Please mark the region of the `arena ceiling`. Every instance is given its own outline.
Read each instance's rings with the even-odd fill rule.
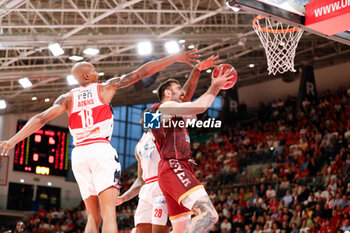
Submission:
[[[154,46],[154,55],[158,57],[165,56],[164,43],[169,40],[185,40],[186,47],[193,44],[205,58],[213,54],[219,55],[222,61],[234,65],[239,75],[238,86],[250,85],[254,83],[281,77],[281,76],[267,76],[265,53],[259,40],[252,28],[252,20],[256,15],[241,11],[236,13],[226,6],[226,0],[70,0],[0,0],[0,99],[5,99],[8,107],[0,113],[15,113],[39,111],[49,107],[57,96],[68,91],[72,87],[67,84],[66,78],[74,62],[68,58],[72,55],[79,55],[96,66],[97,71],[105,73],[100,79],[105,79],[132,71],[138,68],[145,60],[136,53],[137,43],[143,40],[151,40]],[[318,66],[325,66],[340,62],[348,61],[350,56],[350,47],[346,45],[305,32],[299,44],[295,62],[297,67],[307,64]],[[144,89],[138,89],[131,87],[119,90],[112,105],[125,105],[158,101],[153,91],[161,81],[171,77],[178,78],[183,82],[192,69],[187,64],[175,64],[160,73],[159,77],[151,87]],[[66,53],[55,58],[48,49],[48,45],[55,42],[59,42]],[[197,95],[203,92],[210,82],[209,75],[204,71],[197,90]],[[98,55],[89,57],[83,55],[83,50],[91,45],[101,51]],[[27,76],[33,83],[33,87],[23,89],[17,80]],[[44,98],[50,98],[50,102],[44,102]],[[255,64],[252,69],[248,64]],[[34,96],[39,99],[33,101]]]

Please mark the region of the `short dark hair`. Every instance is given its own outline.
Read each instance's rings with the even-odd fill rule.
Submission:
[[[150,112],[151,110],[151,108],[147,108],[142,111],[140,120],[143,121],[144,112]]]
[[[173,79],[169,79],[164,82],[162,82],[159,86],[157,90],[157,94],[160,101],[163,99],[165,90],[169,88],[173,83],[179,84],[179,82],[177,80]]]

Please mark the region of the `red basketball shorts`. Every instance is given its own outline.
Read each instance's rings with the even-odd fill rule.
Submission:
[[[170,221],[184,216],[191,215],[192,211],[182,205],[181,202],[192,193],[200,189],[204,189],[200,182],[196,179],[194,172],[191,166],[187,160],[180,160],[172,159],[166,160],[162,159],[158,165],[158,179],[159,185],[163,193],[167,203]]]

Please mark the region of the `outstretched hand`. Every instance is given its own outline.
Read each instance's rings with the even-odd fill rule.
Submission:
[[[219,73],[218,77],[212,77],[212,83],[211,85],[216,87],[217,88],[221,89],[225,87],[228,84],[232,82],[230,74],[234,69],[235,68],[224,70],[223,67],[220,67],[219,69]]]
[[[3,156],[7,156],[10,149],[11,149],[15,146],[9,141],[1,141],[0,144],[0,149],[2,148],[1,154],[0,155]]]
[[[217,67],[217,64],[221,62],[221,60],[216,60],[220,57],[218,56],[216,56],[212,55],[212,56],[202,62],[201,61],[197,61],[197,67],[200,71],[205,70],[211,67]]]
[[[190,62],[194,62],[196,63],[199,61],[193,58],[197,58],[201,56],[200,54],[195,54],[197,51],[197,49],[194,49],[189,51],[185,51],[185,47],[183,46],[182,45],[181,51],[178,53],[174,55],[176,59],[177,62],[187,63],[188,64],[192,67],[195,66]]]

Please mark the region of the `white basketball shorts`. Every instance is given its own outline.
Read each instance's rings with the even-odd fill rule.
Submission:
[[[79,187],[83,200],[84,200],[90,196],[97,196],[101,192],[109,187],[114,186],[120,189],[120,179],[121,167],[118,159],[118,155],[115,149],[108,143],[94,143],[92,144],[75,147],[72,152],[72,168],[74,175]]]
[[[156,225],[163,225],[163,226],[167,224],[168,216],[168,211],[166,201],[161,191],[159,185],[157,181],[151,183],[143,185],[140,191],[139,196],[139,200],[137,208],[134,216],[135,226],[141,223],[148,223]]]

